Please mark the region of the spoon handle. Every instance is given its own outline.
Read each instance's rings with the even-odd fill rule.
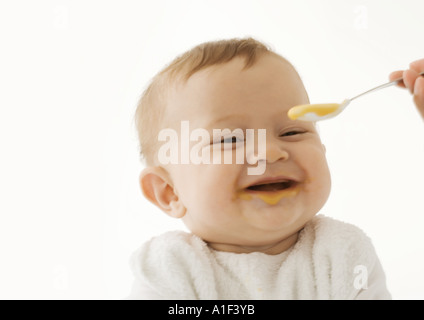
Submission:
[[[398,83],[404,80],[402,79],[404,78],[400,78],[389,82],[376,87],[362,93],[348,100],[350,100],[351,101],[366,94],[382,89],[393,85]],[[423,76],[424,76],[424,72],[422,72],[418,75]]]

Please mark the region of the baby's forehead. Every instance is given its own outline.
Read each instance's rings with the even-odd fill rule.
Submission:
[[[291,107],[295,105],[309,102],[307,95],[299,76],[292,65],[285,60],[277,56],[267,55],[258,59],[253,65],[246,67],[245,62],[242,58],[236,58],[227,63],[210,66],[194,73],[187,79],[176,77],[168,88],[166,108],[166,122],[171,123],[189,118],[203,117],[214,118],[230,113],[243,114],[245,108],[257,108],[256,112],[264,113],[273,112],[274,106]]]
[[[210,94],[211,98],[217,98],[220,94],[225,95],[236,91],[240,91],[252,89],[261,90],[266,90],[270,85],[285,86],[290,83],[292,87],[297,86],[304,90],[302,81],[293,66],[286,60],[278,55],[270,54],[265,54],[257,59],[253,65],[246,65],[245,61],[243,57],[237,57],[228,62],[209,66],[198,71],[186,78],[183,73],[178,77],[173,78],[169,83],[168,89],[171,96],[181,98]]]

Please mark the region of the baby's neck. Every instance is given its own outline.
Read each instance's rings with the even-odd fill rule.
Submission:
[[[263,246],[243,246],[230,244],[220,243],[208,243],[209,247],[217,251],[231,252],[236,253],[246,253],[259,252],[271,255],[276,255],[281,253],[291,248],[297,241],[299,232],[297,232],[292,235],[284,239],[272,244]]]

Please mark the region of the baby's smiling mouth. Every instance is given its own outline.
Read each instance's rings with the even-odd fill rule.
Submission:
[[[251,185],[250,185],[238,192],[238,198],[245,200],[252,200],[253,198],[257,198],[270,205],[274,205],[278,203],[282,198],[294,197],[298,194],[300,190],[300,186],[298,182],[292,179],[284,177],[275,177],[261,180]]]
[[[297,183],[295,181],[291,180],[282,180],[284,181],[265,183],[258,183],[250,186],[246,188],[246,191],[261,192],[272,192],[284,190],[294,187]]]

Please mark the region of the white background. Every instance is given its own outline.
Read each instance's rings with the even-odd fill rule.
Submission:
[[[1,0],[0,9],[0,299],[122,299],[129,293],[132,277],[128,262],[131,253],[147,239],[171,229],[185,229],[180,221],[169,218],[142,198],[138,185],[138,175],[142,168],[138,160],[138,147],[132,117],[138,98],[152,76],[178,54],[201,42],[223,38],[252,36],[266,43],[293,63],[302,77],[312,102],[338,102],[386,81],[391,71],[406,68],[411,61],[424,57],[424,1],[354,1],[272,1],[268,0],[244,1],[213,0],[183,1],[9,1]],[[395,299],[424,298],[424,123],[419,117],[407,92],[396,88],[389,88],[351,103],[343,114],[320,125],[333,178],[333,193],[321,213],[358,225],[372,238],[387,275],[388,285]]]

